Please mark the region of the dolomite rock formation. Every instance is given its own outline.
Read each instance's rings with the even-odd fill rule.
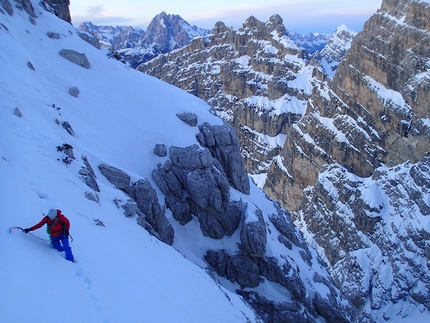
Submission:
[[[381,9],[365,23],[363,31],[356,36],[346,57],[339,65],[333,80],[329,80],[314,88],[312,96],[308,103],[305,116],[291,128],[280,156],[281,163],[273,163],[264,190],[289,210],[296,210],[300,207],[304,188],[315,183],[318,173],[325,164],[338,163],[357,176],[370,176],[380,164],[392,166],[408,161],[415,162],[422,160],[428,153],[430,146],[428,119],[430,115],[430,91],[429,70],[426,64],[430,39],[428,31],[430,18],[430,10],[428,4],[414,1],[383,1]],[[399,19],[404,19],[404,23],[399,23]]]

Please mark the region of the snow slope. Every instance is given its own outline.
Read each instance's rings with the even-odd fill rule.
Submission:
[[[225,290],[207,275],[204,269],[189,261],[174,248],[160,242],[135,223],[136,218],[126,218],[112,201],[119,196],[128,199],[123,193],[115,188],[102,176],[97,167],[102,162],[124,169],[136,179],[149,177],[153,166],[164,161],[151,152],[156,143],[183,146],[195,143],[195,130],[176,118],[175,113],[192,112],[197,114],[201,123],[222,124],[221,120],[212,115],[206,103],[174,87],[126,67],[117,61],[106,59],[106,51],[98,50],[81,40],[74,27],[43,10],[36,1],[32,1],[37,17],[35,25],[30,22],[28,14],[15,8],[12,16],[0,12],[0,250],[1,303],[0,322],[148,322],[239,322],[256,321],[254,314],[237,295]],[[19,230],[8,231],[11,226],[28,227],[36,223],[53,207],[60,208],[71,221],[72,247],[77,263],[68,262],[45,241],[35,238],[48,239],[43,228],[26,235]],[[95,171],[101,191],[99,203],[86,199],[84,193],[91,190],[79,176],[83,156],[87,157]],[[57,53],[65,47],[86,54],[91,64],[88,70],[66,60]],[[55,148],[65,143],[74,146],[75,160],[68,166],[60,160],[64,155]],[[69,122],[76,136],[69,135],[58,122]],[[78,99],[67,93],[72,86],[81,90]],[[60,39],[52,39],[47,36],[48,31],[60,34]],[[94,219],[102,220],[105,226],[96,226]],[[14,114],[16,108],[22,113],[22,118]],[[29,61],[35,70],[28,67]]]

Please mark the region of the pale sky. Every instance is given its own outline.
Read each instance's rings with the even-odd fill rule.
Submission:
[[[77,28],[83,21],[90,21],[97,25],[131,26],[145,29],[152,19],[164,10],[167,14],[175,14],[179,15],[190,24],[203,28],[212,29],[217,21],[223,21],[227,26],[231,26],[235,29],[241,27],[243,22],[252,15],[265,23],[272,14],[279,14],[283,19],[285,27],[291,32],[296,31],[303,34],[311,32],[333,33],[338,26],[345,24],[351,29],[357,32],[361,31],[365,21],[380,8],[382,0],[262,0],[169,0],[70,0],[70,7],[72,18],[72,22]]]

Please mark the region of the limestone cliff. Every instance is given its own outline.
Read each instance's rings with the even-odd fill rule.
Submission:
[[[267,179],[265,188],[269,195],[283,202],[284,206],[291,210],[298,209],[301,203],[303,188],[314,184],[317,176],[324,164],[339,163],[349,171],[360,176],[369,176],[381,164],[392,166],[408,161],[417,162],[427,155],[430,148],[429,129],[430,74],[428,64],[430,37],[428,30],[430,22],[430,8],[427,3],[412,1],[383,1],[381,9],[365,23],[363,31],[356,36],[346,57],[340,64],[333,80],[329,80],[314,88],[312,96],[308,102],[306,114],[290,131],[281,155],[282,164],[273,164]]]

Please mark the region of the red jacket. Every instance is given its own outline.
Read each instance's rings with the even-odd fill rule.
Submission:
[[[48,216],[44,216],[42,220],[37,224],[31,227],[30,230],[32,231],[41,227],[45,224],[49,225],[48,226],[49,231],[48,231],[51,236],[58,236],[70,230],[70,223],[68,219],[62,214],[60,210],[57,210],[57,217],[53,220],[51,220]]]

